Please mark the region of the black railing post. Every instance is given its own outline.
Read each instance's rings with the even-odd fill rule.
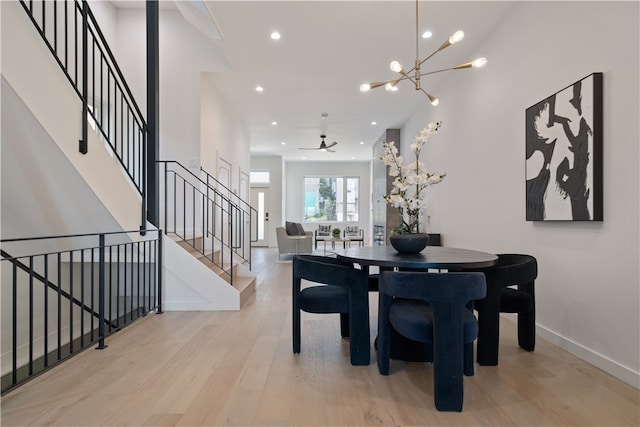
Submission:
[[[146,217],[148,221],[160,229],[159,214],[159,182],[157,161],[159,157],[159,35],[159,6],[157,0],[147,0],[146,4],[147,46],[147,115],[146,164],[146,188],[142,189],[146,193],[147,205],[147,212]]]
[[[82,138],[79,142],[79,152],[86,155],[88,151],[88,124],[87,120],[88,116],[88,31],[88,5],[86,0],[82,0],[82,80],[82,99],[83,105],[81,122],[82,124]]]
[[[98,276],[99,286],[98,304],[99,318],[99,326],[98,339],[99,341],[97,349],[103,349],[107,347],[104,342],[105,338],[105,234],[99,234],[99,272]]]
[[[167,172],[168,174],[167,168],[167,164],[168,163],[164,162],[164,214],[164,232],[166,233],[168,221],[167,219],[168,209],[168,191],[167,184],[168,186]]]
[[[162,230],[158,230],[158,241],[156,258],[157,276],[157,313],[159,314],[163,313],[162,306],[162,261],[163,257]]]
[[[234,277],[233,270],[233,259],[235,250],[233,246],[234,246],[235,233],[234,230],[234,220],[233,215],[231,211],[233,205],[229,199],[229,210],[230,208],[229,217],[229,221],[230,225],[229,226],[230,230],[229,243],[229,254],[230,262],[229,260],[231,270],[230,271],[230,275],[229,284],[233,287],[233,281]]]
[[[210,187],[209,180],[209,176],[210,175],[206,174],[206,201],[205,199],[206,206],[205,213],[204,213],[206,217],[206,223],[203,237],[206,238],[208,237],[209,229],[209,208],[210,192],[209,194]],[[202,166],[201,169],[202,171]]]

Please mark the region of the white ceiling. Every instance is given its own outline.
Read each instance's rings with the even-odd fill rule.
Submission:
[[[390,80],[398,75],[389,70],[389,62],[396,58],[410,70],[415,59],[415,1],[203,1],[223,38],[215,43],[225,54],[231,71],[211,73],[208,77],[234,113],[243,121],[250,133],[252,155],[280,155],[289,160],[354,160],[370,160],[372,145],[387,128],[400,128],[427,98],[409,82],[401,82],[398,92],[391,93],[379,88],[367,93],[359,93],[360,83]],[[516,3],[511,1],[421,1],[419,5],[419,33],[429,28],[434,36],[427,40],[420,39],[419,50],[421,60],[434,51],[455,31],[461,29],[465,32],[465,40],[437,54],[423,65],[423,72],[450,67],[484,55],[482,41]],[[423,78],[423,88],[447,103],[446,94],[437,90],[443,78],[464,79],[464,73],[484,72],[491,67],[491,57],[486,69],[452,71]],[[319,146],[321,134],[327,134],[326,143],[337,141],[336,152],[304,151],[297,148]],[[274,29],[281,33],[281,39],[275,42],[269,36]],[[256,85],[264,86],[264,93],[255,92]],[[329,114],[325,120],[320,117],[322,113]]]

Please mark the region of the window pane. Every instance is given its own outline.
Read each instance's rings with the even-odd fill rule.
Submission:
[[[268,184],[270,181],[270,172],[268,171],[250,171],[250,183],[253,184]]]
[[[347,221],[359,221],[359,178],[347,178],[346,181],[347,192],[346,195],[346,209]]]
[[[342,186],[343,178],[325,177],[305,177],[304,188],[304,217],[306,222],[316,222],[339,221],[338,217],[337,206],[338,191],[342,192]]]
[[[304,214],[305,222],[355,222],[359,221],[359,177],[305,177],[304,186]]]
[[[345,221],[344,210],[344,189],[343,182],[344,182],[343,178],[338,178],[336,179],[338,182],[336,188],[336,220],[341,222]]]

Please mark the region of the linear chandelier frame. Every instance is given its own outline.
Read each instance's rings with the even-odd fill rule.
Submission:
[[[361,92],[366,92],[379,87],[384,86],[387,91],[398,91],[398,83],[404,80],[410,80],[414,85],[416,90],[422,91],[428,98],[432,105],[436,106],[440,103],[437,98],[423,89],[421,83],[421,77],[446,71],[463,69],[484,67],[488,61],[484,57],[460,64],[456,66],[422,73],[421,66],[429,59],[439,52],[452,45],[461,41],[464,37],[464,31],[458,31],[448,38],[439,48],[422,60],[419,57],[419,27],[418,0],[416,0],[415,10],[416,44],[416,58],[412,69],[405,71],[400,63],[395,60],[390,63],[391,70],[400,74],[399,78],[387,81],[361,84],[360,89]]]

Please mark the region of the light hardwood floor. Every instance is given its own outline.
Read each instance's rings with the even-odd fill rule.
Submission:
[[[392,361],[390,376],[379,376],[372,345],[372,365],[365,367],[354,367],[349,364],[348,342],[340,338],[338,315],[303,315],[302,353],[292,355],[291,340],[290,263],[278,263],[276,250],[257,249],[254,256],[254,270],[258,275],[256,295],[238,312],[169,312],[159,315],[151,315],[109,338],[105,350],[88,350],[3,397],[1,402],[2,426],[299,426],[613,426],[638,426],[640,422],[639,391],[541,339],[533,353],[524,352],[517,347],[515,325],[506,319],[501,322],[500,363],[498,367],[476,367],[476,376],[464,378],[465,397],[463,413],[441,413],[434,408],[431,365]],[[371,294],[372,341],[376,333],[377,294]]]

